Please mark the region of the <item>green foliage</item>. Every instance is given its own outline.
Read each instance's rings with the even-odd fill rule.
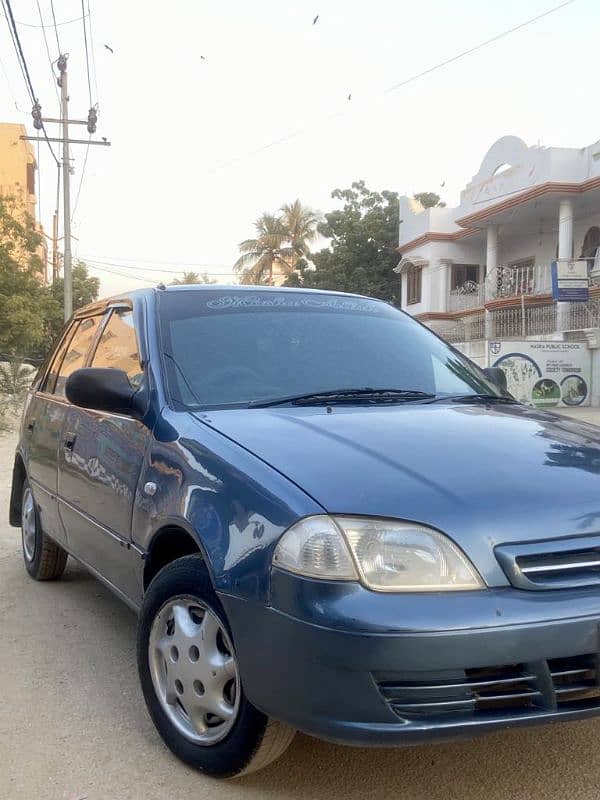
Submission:
[[[23,212],[14,199],[0,196],[0,358],[21,361],[26,358],[39,360],[48,352],[63,326],[63,300],[64,284],[61,278],[50,287],[43,284],[43,265],[38,253],[42,241],[33,220]],[[99,290],[99,279],[89,275],[86,265],[80,262],[73,267],[73,304],[75,309],[97,299]]]
[[[72,268],[73,306],[74,311],[98,299],[100,284],[99,278],[89,275],[88,267],[84,262],[78,261]],[[49,296],[46,311],[46,316],[49,342],[44,352],[46,352],[60,334],[64,324],[64,279],[59,277],[47,290]]]
[[[445,207],[445,202],[441,201],[440,197],[436,193],[430,192],[422,192],[414,194],[414,199],[420,202],[424,208],[441,207]]]
[[[352,183],[351,188],[332,192],[333,198],[343,201],[343,207],[325,215],[325,219],[318,227],[319,234],[330,239],[330,246],[310,256],[315,269],[301,269],[302,282],[305,287],[353,292],[376,297],[399,304],[400,282],[393,270],[399,259],[397,251],[399,222],[399,201],[397,193],[388,191],[376,192],[370,191],[362,181]]]
[[[177,278],[171,281],[171,285],[209,284],[213,284],[217,281],[210,279],[207,273],[200,274],[193,271],[184,271],[182,277],[183,278]]]
[[[41,243],[41,237],[35,230],[33,220],[23,214],[15,200],[9,197],[0,197],[0,353],[7,355],[26,355],[42,345],[46,333],[43,314],[39,313],[46,307],[45,289],[42,284],[43,265],[37,253]]]
[[[0,364],[0,393],[13,408],[19,408],[31,383],[35,370],[31,365],[24,364],[17,359],[11,359],[10,361]]]
[[[272,285],[275,270],[288,276],[288,280],[294,280],[299,261],[309,253],[309,243],[316,237],[319,214],[297,201],[282,207],[279,215],[265,213],[255,222],[256,238],[243,241],[239,246],[241,255],[234,265],[234,270],[241,273],[241,283],[257,285],[261,284]]]

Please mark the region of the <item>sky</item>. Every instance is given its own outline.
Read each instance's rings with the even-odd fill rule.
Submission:
[[[239,241],[252,236],[254,219],[296,199],[324,213],[336,206],[330,192],[363,178],[372,190],[388,189],[409,195],[419,191],[436,191],[452,206],[491,145],[502,135],[519,135],[529,144],[582,148],[600,138],[597,77],[598,0],[577,0],[543,19],[407,85],[393,88],[396,84],[558,4],[561,0],[424,0],[410,3],[405,0],[174,0],[166,4],[90,0],[93,57],[91,68],[92,101],[100,103],[96,138],[108,137],[112,147],[90,147],[73,223],[74,255],[86,261],[101,280],[101,296],[174,279],[185,267],[230,283]],[[46,28],[50,59],[46,52],[42,29],[19,25],[19,35],[44,116],[58,116],[50,62],[59,53],[54,28]],[[30,104],[4,19],[0,19],[0,121],[23,122],[32,132]],[[58,26],[60,49],[69,53],[70,117],[86,118],[89,101],[82,20]],[[40,148],[39,168],[41,221],[50,232],[56,187],[56,168],[45,145]],[[11,0],[15,18],[19,23],[41,24],[36,0]],[[82,16],[82,0],[53,0],[57,23]],[[73,146],[72,200],[77,197],[86,147]],[[38,0],[44,23],[52,22],[50,0]],[[85,138],[85,127],[75,126],[70,135]]]

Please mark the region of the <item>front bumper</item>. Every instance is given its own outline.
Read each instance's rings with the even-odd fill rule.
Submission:
[[[600,714],[600,593],[597,589],[536,593],[507,588],[471,592],[412,595],[381,595],[356,585],[305,580],[283,573],[273,573],[271,606],[267,607],[227,595],[221,597],[231,624],[244,688],[251,702],[266,713],[316,737],[356,745],[399,745],[431,740],[463,738],[502,728],[581,718]]]

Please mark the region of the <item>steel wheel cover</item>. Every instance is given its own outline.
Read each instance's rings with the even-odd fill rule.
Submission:
[[[28,562],[32,562],[35,556],[37,535],[37,528],[34,499],[30,488],[27,488],[23,496],[22,509],[22,539],[24,556]]]
[[[148,655],[151,676],[156,696],[169,719],[179,732],[191,742],[205,746],[215,744],[227,736],[236,721],[239,709],[240,687],[239,673],[230,637],[217,616],[200,599],[190,596],[177,596],[164,603],[153,622],[150,634]]]

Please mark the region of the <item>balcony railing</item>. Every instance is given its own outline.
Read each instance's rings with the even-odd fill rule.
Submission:
[[[551,271],[549,265],[518,265],[516,266],[500,266],[492,270],[487,276],[485,282],[485,295],[486,301],[503,298],[526,296],[545,294],[551,292]]]
[[[473,281],[466,281],[464,284],[450,291],[449,298],[448,308],[449,312],[465,311],[482,306],[484,302],[484,285]]]

